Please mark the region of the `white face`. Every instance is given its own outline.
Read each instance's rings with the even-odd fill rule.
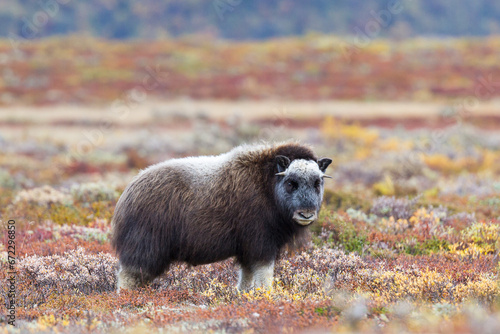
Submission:
[[[300,159],[298,159],[291,162],[290,166],[285,170],[285,175],[295,174],[297,176],[303,178],[319,177],[323,177],[324,173],[320,170],[318,165],[315,161]]]
[[[296,159],[290,163],[288,167],[284,172],[279,174],[283,178],[278,181],[275,191],[277,197],[282,206],[288,213],[295,222],[301,225],[308,225],[316,220],[321,205],[323,194],[323,182],[324,173],[321,171],[317,162],[310,160]]]

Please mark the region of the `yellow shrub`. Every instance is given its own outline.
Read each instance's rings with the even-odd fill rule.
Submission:
[[[379,224],[379,229],[380,227],[381,231],[395,234],[403,233],[405,231],[409,228],[409,224],[407,219],[399,219],[397,220],[392,216],[388,219],[383,218]]]
[[[492,302],[500,296],[500,287],[495,281],[491,275],[484,274],[476,281],[469,281],[463,284],[459,284],[455,287],[453,292],[455,300],[458,302],[462,302],[469,299],[479,300],[485,302]]]
[[[496,165],[496,155],[492,152],[484,151],[481,157],[476,159],[471,157],[464,157],[454,160],[445,155],[441,154],[427,155],[421,155],[424,162],[429,168],[446,173],[458,173],[465,170],[471,172],[477,172],[483,170],[490,170]]]
[[[335,120],[335,117],[328,116],[324,121],[321,130],[324,136],[330,139],[346,139],[365,145],[372,146],[379,137],[379,135],[377,131],[364,128],[364,127],[354,124],[348,125],[339,120]]]
[[[379,145],[382,150],[387,151],[399,151],[403,150],[407,151],[412,149],[414,144],[410,141],[403,141],[399,138],[394,137],[381,141]]]
[[[394,196],[396,192],[396,189],[394,183],[389,175],[385,175],[384,179],[381,181],[374,184],[372,188],[373,188],[374,193],[379,196]]]
[[[483,255],[490,253],[490,250],[482,247],[475,244],[471,244],[465,245],[465,244],[461,242],[459,243],[455,243],[451,245],[449,245],[449,253],[460,256],[460,257],[472,259],[476,259]]]
[[[395,271],[373,272],[368,287],[375,296],[383,297],[387,301],[395,301],[408,298],[420,301],[427,301],[438,302],[444,299],[450,299],[453,286],[452,280],[449,276],[430,270],[421,271],[417,273],[410,270],[403,270],[401,271]]]
[[[469,243],[468,248],[472,248],[470,252],[474,250],[477,250],[483,254],[493,253],[500,250],[500,225],[483,223],[484,222],[477,222],[462,231],[461,234],[465,242]]]

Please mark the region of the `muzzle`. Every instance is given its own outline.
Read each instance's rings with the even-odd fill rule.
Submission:
[[[309,225],[314,222],[317,218],[317,214],[315,210],[305,210],[299,209],[294,212],[293,219],[295,221],[299,224],[305,226]]]

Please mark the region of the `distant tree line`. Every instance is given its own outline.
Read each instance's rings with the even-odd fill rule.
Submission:
[[[355,35],[360,31],[370,31],[380,37],[401,38],[418,35],[443,36],[478,36],[500,33],[500,1],[484,0],[465,1],[447,0],[394,0],[370,2],[359,0],[281,0],[277,1],[261,0],[144,0],[140,1],[124,0],[0,0],[0,36],[31,39],[54,35],[78,33],[114,39],[157,38],[190,34],[202,34],[231,39],[262,39],[281,36],[302,35],[312,31],[342,35]]]

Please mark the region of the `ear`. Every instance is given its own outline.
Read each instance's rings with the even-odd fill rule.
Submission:
[[[277,167],[278,173],[281,173],[286,171],[290,164],[290,159],[287,157],[282,155],[278,155],[275,159]]]
[[[332,163],[332,159],[326,158],[322,158],[317,161],[320,170],[324,173],[325,173],[328,166]]]

